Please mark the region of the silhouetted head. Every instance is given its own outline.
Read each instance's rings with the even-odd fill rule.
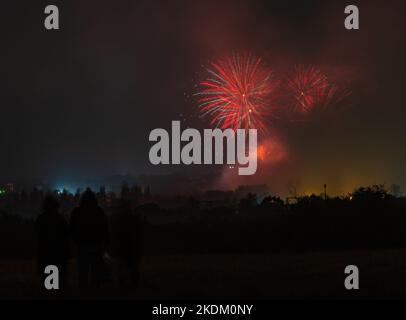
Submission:
[[[96,196],[94,192],[93,192],[89,189],[87,189],[83,194],[81,198],[80,205],[80,206],[85,207],[94,207],[98,205]]]
[[[58,212],[59,208],[59,204],[57,200],[53,195],[49,194],[47,194],[43,202],[43,212],[46,213],[54,213]]]

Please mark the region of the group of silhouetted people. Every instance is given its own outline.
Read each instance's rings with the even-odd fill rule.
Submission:
[[[60,289],[65,290],[67,285],[68,262],[71,255],[70,246],[71,239],[75,248],[78,272],[78,283],[80,289],[99,289],[103,278],[103,257],[107,255],[107,250],[109,242],[109,231],[107,217],[102,208],[98,206],[96,195],[88,188],[82,195],[79,206],[72,211],[69,224],[59,212],[59,202],[51,195],[47,195],[44,200],[43,209],[36,222],[38,238],[38,271],[42,286],[47,275],[43,272],[47,265],[54,265],[58,267]],[[129,211],[124,209],[123,217],[128,217],[123,220],[124,224],[122,238],[122,254],[130,270],[131,277],[136,278],[134,282],[138,283],[138,274],[139,262],[129,250],[133,250],[134,239],[127,237],[135,232],[126,232],[126,228],[131,227],[128,219],[132,219]]]

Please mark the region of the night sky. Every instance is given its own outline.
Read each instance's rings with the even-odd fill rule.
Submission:
[[[224,171],[207,187],[232,188],[241,183],[267,183],[276,192],[284,194],[293,183],[302,192],[318,192],[326,182],[334,193],[349,192],[356,186],[377,183],[398,184],[406,188],[405,110],[405,41],[404,4],[400,1],[121,1],[75,1],[9,1],[1,7],[1,67],[0,174],[0,182],[40,179],[53,184],[126,174],[136,175],[177,171],[204,174],[212,169],[205,167],[155,167],[149,164],[148,153],[151,144],[147,138],[152,128],[170,128],[171,120],[182,120],[183,125],[201,129],[210,127],[209,120],[199,117],[193,95],[208,61],[219,59],[233,52],[252,52],[266,60],[277,71],[284,71],[297,64],[314,64],[337,83],[351,90],[350,106],[333,114],[318,116],[310,122],[299,124],[278,121],[272,132],[283,145],[283,156],[262,165],[257,175],[243,179]],[[59,6],[61,30],[48,32],[44,27],[44,9],[47,4],[55,4]],[[344,27],[344,7],[349,4],[358,5],[360,10],[360,30],[347,31]]]

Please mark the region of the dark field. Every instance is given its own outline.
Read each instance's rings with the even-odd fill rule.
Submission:
[[[109,243],[104,250],[113,258],[105,264],[101,290],[97,294],[78,290],[76,264],[78,253],[72,233],[66,237],[66,259],[70,258],[67,298],[136,299],[197,298],[240,298],[251,299],[316,298],[406,298],[406,236],[404,230],[406,223],[406,198],[395,197],[379,186],[357,189],[351,196],[344,198],[331,198],[316,196],[299,198],[295,204],[286,204],[280,198],[266,197],[260,203],[252,193],[241,199],[236,206],[228,205],[207,206],[205,202],[190,199],[178,207],[170,209],[151,203],[142,204],[131,210],[118,206],[107,207],[109,214],[107,219]],[[34,218],[23,218],[18,214],[4,212],[0,217],[0,298],[11,299],[43,298],[36,273],[37,267],[35,259],[41,247],[38,242]],[[349,290],[344,289],[345,268],[349,265],[355,265],[359,268],[360,290]],[[141,265],[141,285],[134,290],[134,273],[139,257],[143,257]],[[53,244],[54,237],[41,244],[46,247]],[[49,291],[50,297],[54,298],[62,295]],[[64,217],[69,220],[69,209]]]
[[[70,271],[70,292],[66,297],[85,298],[123,298],[136,299],[165,298],[277,298],[406,298],[406,250],[383,250],[381,251],[353,251],[339,252],[252,254],[234,255],[197,255],[183,256],[173,255],[145,257],[142,264],[142,286],[134,292],[126,286],[126,273],[121,271],[120,264],[113,262],[114,277],[106,281],[100,293],[96,295],[79,293],[75,281],[75,263],[71,262]],[[38,288],[38,280],[35,273],[35,265],[33,260],[2,260],[0,264],[0,298],[42,298]],[[360,271],[360,290],[348,291],[344,289],[344,267],[350,264],[356,264]]]

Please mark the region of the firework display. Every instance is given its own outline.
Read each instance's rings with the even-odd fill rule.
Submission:
[[[266,121],[272,117],[273,100],[277,85],[273,78],[272,71],[263,64],[262,60],[251,55],[233,55],[232,58],[223,60],[216,63],[211,63],[211,68],[207,70],[209,74],[208,78],[199,84],[202,88],[201,92],[197,93],[200,111],[203,116],[211,116],[211,124],[223,129],[230,128],[234,129],[241,128],[253,128],[263,131],[267,130]]]
[[[327,76],[314,66],[299,65],[287,76],[277,78],[271,70],[265,65],[261,59],[249,54],[250,55],[234,55],[230,58],[210,64],[211,68],[207,69],[208,75],[206,79],[200,83],[200,92],[195,94],[198,98],[199,109],[202,116],[210,118],[211,125],[224,129],[228,128],[235,129],[241,128],[245,129],[254,128],[263,133],[269,132],[271,120],[279,119],[278,115],[283,113],[287,115],[289,121],[307,121],[309,115],[317,110],[328,109],[342,104],[349,94],[328,80]]]

